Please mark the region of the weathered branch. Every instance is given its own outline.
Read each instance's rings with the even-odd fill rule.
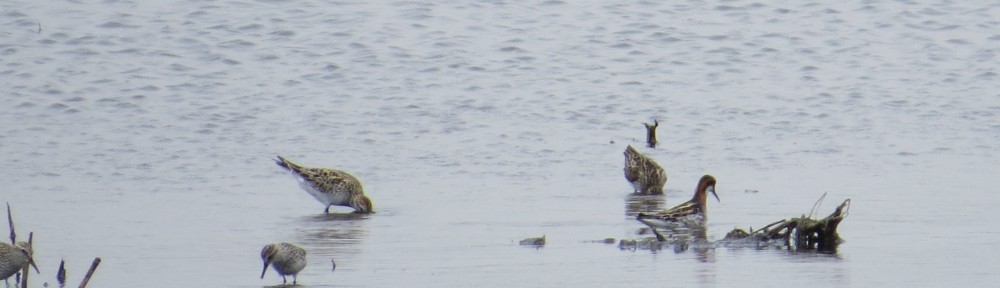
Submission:
[[[21,287],[22,288],[27,288],[28,286],[27,282],[28,283],[30,267],[32,265],[25,265],[22,270]],[[29,232],[28,248],[32,248],[32,255],[29,255],[29,258],[33,258],[33,250],[34,252],[33,245],[33,232]],[[30,261],[34,261],[33,260],[29,260],[29,263],[31,263]]]
[[[829,216],[818,220],[805,216],[778,221],[765,226],[761,229],[748,233],[738,228],[727,234],[725,240],[750,239],[760,241],[782,240],[789,249],[813,249],[821,251],[834,251],[841,240],[837,231],[839,224],[848,214],[851,200],[847,199]]]
[[[8,201],[7,205],[8,223],[9,223],[10,235],[11,244],[16,246],[16,235],[12,218],[12,214],[10,206]]]
[[[817,201],[814,205],[808,216],[810,219],[815,213],[815,212],[824,200],[827,194],[827,192],[824,192],[823,194]]]
[[[85,277],[82,281],[79,287],[80,288],[85,288],[93,275],[97,267],[100,263],[101,262],[101,258],[100,257],[96,257],[93,261],[91,266],[88,271]]]

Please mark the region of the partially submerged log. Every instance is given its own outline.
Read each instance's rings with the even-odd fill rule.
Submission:
[[[842,241],[837,231],[839,224],[848,214],[851,200],[849,198],[840,204],[832,214],[824,218],[816,220],[804,215],[800,217],[781,220],[767,225],[755,231],[752,228],[750,232],[737,228],[727,234],[724,240],[741,240],[745,239],[767,243],[780,240],[788,249],[804,249],[822,251],[836,251],[837,247]]]

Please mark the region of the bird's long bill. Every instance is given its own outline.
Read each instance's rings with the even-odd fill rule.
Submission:
[[[35,263],[33,260],[33,258],[29,258],[29,262],[28,263],[35,269],[37,274],[40,274],[40,272]]]
[[[717,200],[718,202],[722,202],[721,201],[716,193],[714,184],[713,185],[709,187],[709,190]]]
[[[262,269],[261,279],[263,279],[268,267],[270,263],[268,262],[264,262],[263,271]]]

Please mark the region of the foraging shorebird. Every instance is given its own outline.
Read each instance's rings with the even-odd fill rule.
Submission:
[[[647,133],[647,146],[654,149],[658,142],[656,138],[656,129],[658,126],[658,121],[654,119],[654,124],[644,123],[643,123],[646,129]]]
[[[269,244],[264,247],[261,252],[261,257],[264,264],[261,279],[263,279],[268,267],[271,266],[283,278],[283,284],[287,283],[285,275],[293,275],[293,285],[297,284],[297,275],[306,265],[306,251],[302,248],[293,244],[283,242],[279,243]]]
[[[0,243],[0,278],[5,280],[16,273],[22,270],[25,266],[30,265],[36,270],[36,273],[40,273],[32,258],[32,250],[29,244],[25,242],[17,242],[16,245],[12,245],[5,243]]]
[[[287,160],[277,155],[276,164],[292,172],[302,188],[326,206],[324,212],[329,213],[329,206],[344,206],[351,207],[355,209],[354,213],[365,214],[374,212],[371,201],[364,193],[362,185],[358,179],[346,172],[334,169],[320,168],[309,168],[298,165]]]
[[[631,183],[634,188],[634,192],[643,195],[654,195],[663,194],[663,187],[667,179],[667,175],[664,169],[652,159],[643,155],[629,144],[624,153],[625,159],[624,176]]]
[[[711,192],[717,200],[721,202],[718,197],[715,191],[716,179],[710,175],[704,175],[699,182],[693,197],[691,200],[669,209],[654,214],[638,213],[637,220],[653,228],[655,233],[655,228],[678,228],[683,226],[690,227],[704,227],[707,220],[707,192]]]

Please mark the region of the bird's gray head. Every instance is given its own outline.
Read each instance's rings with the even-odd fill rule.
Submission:
[[[20,251],[26,254],[25,255],[29,256],[33,255],[31,245],[26,242],[20,241],[22,242],[17,242],[15,245],[19,251]]]
[[[40,273],[38,268],[33,260],[33,251],[31,246],[29,243],[21,241],[16,243],[15,245],[17,252],[22,253],[25,258],[29,260],[27,264],[32,266],[36,271],[36,273]]]
[[[274,259],[278,249],[277,248],[276,244],[268,244],[262,249],[261,253],[261,257],[264,263],[263,270],[261,275],[261,279],[263,279],[268,267]]]

